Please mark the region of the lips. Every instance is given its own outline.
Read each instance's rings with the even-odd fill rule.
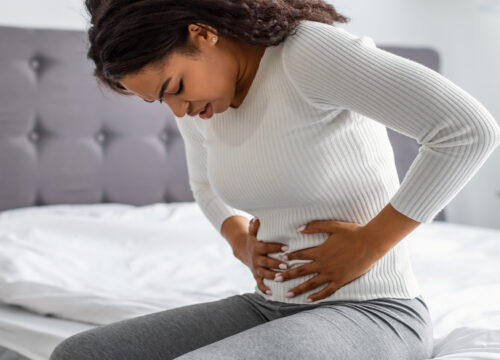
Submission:
[[[196,112],[191,115],[191,116],[195,116],[200,114],[202,112],[206,110],[209,103],[207,103],[203,108]]]
[[[203,109],[197,114],[199,114],[207,110],[209,103],[207,103]]]
[[[213,114],[214,116],[214,111],[212,103],[209,103],[207,107],[204,111],[200,113],[199,117],[205,120],[208,119],[212,118]]]

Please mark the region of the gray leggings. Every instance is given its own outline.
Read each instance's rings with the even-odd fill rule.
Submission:
[[[433,329],[428,308],[421,295],[412,299],[382,298],[364,301],[334,301],[306,304],[293,304],[267,300],[258,293],[245,293],[214,301],[184,306],[120,321],[81,332],[66,339],[57,346],[51,355],[50,360],[129,360],[133,359],[156,360],[175,359],[179,360],[296,359],[388,360],[427,359],[432,357],[433,347]]]

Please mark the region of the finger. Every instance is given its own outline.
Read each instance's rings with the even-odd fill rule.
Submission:
[[[316,248],[318,247],[309,247],[311,248],[307,248],[284,254],[284,259],[287,260],[297,259],[306,260],[312,260],[316,259],[318,249]]]
[[[316,233],[320,232],[329,233],[334,233],[340,225],[340,222],[332,220],[315,220],[317,221],[312,221],[306,224],[304,229],[300,231],[298,230],[301,233]]]
[[[289,298],[297,296],[298,295],[312,290],[317,288],[322,285],[326,282],[328,282],[328,280],[324,279],[321,275],[317,275],[295,287],[288,290],[288,293],[291,293],[291,295],[284,295]]]
[[[249,223],[249,229],[248,227],[249,234],[254,236],[256,235],[255,218],[252,218]]]
[[[258,240],[259,242],[260,243],[255,246],[258,253],[261,254],[265,254],[282,252],[287,251],[289,247],[288,246],[287,244],[272,242],[265,242],[261,240]]]
[[[288,244],[274,243],[265,242],[267,243],[263,243],[265,250],[264,250],[266,254],[271,253],[275,253],[287,251],[289,248]]]
[[[299,277],[318,272],[315,263],[309,263],[291,269],[287,271],[279,272],[276,273],[276,277],[274,279],[275,281],[279,281],[280,282],[289,280],[294,278]]]
[[[258,230],[257,222],[258,224],[257,218],[252,218],[249,223],[249,234],[253,236],[256,236],[257,234],[257,228]]]
[[[267,294],[270,295],[272,294],[270,289],[263,283],[263,278],[260,276],[256,276],[256,279],[258,287],[262,292]]]
[[[325,298],[333,294],[338,288],[335,283],[331,282],[326,286],[326,287],[319,291],[315,293],[308,295],[306,299],[306,302],[312,302]],[[311,299],[311,301],[308,301],[308,299]]]
[[[274,280],[275,276],[275,272],[264,267],[258,266],[255,267],[255,272],[257,275],[267,279]]]
[[[271,269],[279,269],[277,268],[284,270],[288,269],[288,264],[282,261],[277,260],[267,256],[259,256],[257,257],[256,258],[256,264],[263,267]]]

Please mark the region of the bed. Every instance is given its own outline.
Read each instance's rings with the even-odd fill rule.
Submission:
[[[57,344],[71,335],[103,324],[179,306],[226,297],[234,294],[254,291],[255,281],[247,268],[234,258],[227,242],[213,228],[194,201],[189,188],[183,141],[177,129],[173,115],[165,105],[145,103],[136,97],[123,97],[99,88],[91,75],[92,67],[86,58],[86,35],[84,31],[0,26],[0,193],[0,360],[46,359]],[[435,341],[433,359],[500,359],[500,284],[497,260],[500,255],[500,230],[448,223],[444,209],[432,223],[421,225],[405,239],[410,246],[414,271],[433,318]],[[388,129],[401,182],[420,146],[415,140]],[[411,59],[439,71],[439,55],[434,49],[378,45],[383,49]]]

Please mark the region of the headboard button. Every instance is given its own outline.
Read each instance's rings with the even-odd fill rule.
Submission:
[[[29,60],[30,67],[34,70],[38,70],[40,66],[40,60],[37,58],[33,58]]]
[[[99,143],[103,143],[105,139],[105,135],[102,133],[97,133],[95,137],[96,139]]]
[[[34,142],[38,141],[39,137],[39,134],[37,132],[33,131],[31,131],[28,135],[29,139],[33,142]]]
[[[166,131],[164,133],[163,131],[160,135],[160,139],[165,142],[168,140],[168,135]]]

